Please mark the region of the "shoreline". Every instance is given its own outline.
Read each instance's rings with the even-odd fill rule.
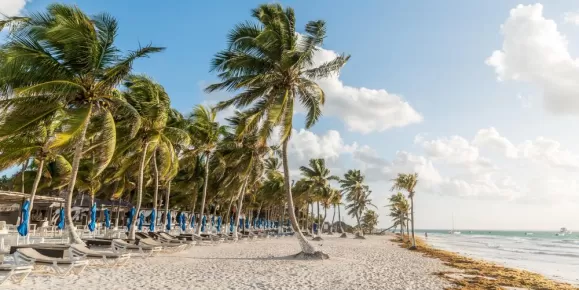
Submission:
[[[456,269],[456,271],[442,271],[434,274],[456,285],[448,289],[489,289],[511,287],[527,289],[542,289],[565,290],[579,289],[579,286],[554,280],[541,274],[522,269],[507,267],[486,260],[468,257],[455,252],[435,248],[429,245],[421,238],[416,238],[417,250],[409,250],[410,243],[406,236],[403,238],[397,234],[391,241],[398,243],[399,246],[413,252],[421,253],[423,256],[440,260],[443,264],[452,268]]]

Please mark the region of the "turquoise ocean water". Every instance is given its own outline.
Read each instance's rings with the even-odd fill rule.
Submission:
[[[510,267],[524,269],[543,274],[554,279],[579,285],[579,232],[573,232],[562,235],[555,235],[560,231],[516,231],[494,230],[458,230],[462,234],[449,234],[447,230],[420,230],[415,233],[424,239],[426,231],[428,235],[427,242],[434,247],[459,253],[470,257],[488,260]]]

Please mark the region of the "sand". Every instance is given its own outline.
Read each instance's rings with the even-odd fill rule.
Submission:
[[[113,268],[90,267],[79,276],[56,277],[34,272],[22,285],[6,284],[2,289],[57,289],[61,290],[76,289],[90,290],[131,289],[263,289],[442,289],[449,284],[432,273],[439,271],[447,271],[451,269],[442,265],[440,261],[423,257],[419,254],[401,248],[389,241],[389,236],[368,236],[366,240],[358,240],[351,237],[344,239],[337,236],[324,236],[322,241],[314,243],[317,247],[330,255],[330,260],[304,261],[287,257],[300,251],[296,238],[284,238],[210,246],[197,246],[183,252],[171,254],[163,254],[146,260],[133,258],[128,266]]]

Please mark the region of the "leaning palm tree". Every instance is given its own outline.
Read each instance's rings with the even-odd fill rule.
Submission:
[[[307,241],[300,231],[294,211],[294,206],[291,192],[289,167],[287,155],[288,145],[292,131],[292,123],[295,103],[300,102],[306,107],[306,127],[309,128],[314,125],[321,115],[321,108],[325,101],[324,93],[315,80],[338,72],[350,57],[342,55],[317,67],[314,61],[315,54],[323,43],[326,33],[325,22],[321,20],[307,22],[304,34],[296,33],[296,20],[293,8],[284,8],[279,4],[264,4],[253,10],[252,15],[256,21],[239,23],[229,34],[229,44],[227,49],[216,54],[212,62],[212,70],[217,71],[221,82],[208,86],[207,91],[227,90],[236,93],[234,97],[218,104],[216,108],[221,110],[231,106],[242,108],[252,105],[247,111],[245,127],[239,127],[237,133],[242,134],[253,127],[260,126],[259,133],[264,142],[270,137],[274,127],[281,127],[282,158],[285,178],[285,187],[291,222],[304,254],[311,255],[316,252],[315,248]]]
[[[339,177],[330,175],[330,170],[326,167],[324,159],[309,159],[309,167],[305,166],[300,166],[300,171],[303,178],[304,186],[310,190],[317,203],[318,218],[320,215],[320,203],[327,204],[333,193],[333,191],[330,185],[330,180],[339,180]],[[320,227],[324,224],[326,216],[324,214],[324,219],[319,223]],[[318,231],[318,237],[321,237],[321,228]]]
[[[191,138],[193,142],[194,150],[187,151],[190,155],[203,154],[205,169],[205,173],[201,206],[200,217],[203,216],[206,204],[207,192],[209,177],[209,166],[212,155],[217,147],[221,137],[226,131],[226,127],[219,124],[216,120],[216,110],[199,105],[194,108],[194,109],[189,118],[191,122]],[[200,234],[201,227],[197,227],[197,233]]]
[[[371,202],[370,196],[371,192],[368,186],[364,184],[365,177],[361,174],[360,170],[349,170],[344,174],[344,178],[340,182],[341,188],[343,193],[346,194],[346,199],[349,203],[345,206],[348,211],[348,214],[353,216],[357,219],[358,228],[361,232],[361,226],[360,219],[363,213],[369,205],[373,205]]]
[[[410,214],[411,214],[410,218],[412,239],[412,248],[416,248],[416,245],[414,229],[414,204],[413,200],[415,192],[415,188],[418,182],[418,173],[412,174],[398,174],[396,178],[393,179],[393,185],[391,190],[407,190],[410,201]]]
[[[71,212],[72,200],[79,164],[84,151],[83,147],[86,132],[92,120],[99,119],[101,123],[101,134],[105,153],[98,156],[99,165],[96,169],[97,174],[105,168],[113,154],[116,136],[113,115],[125,112],[132,112],[126,104],[113,93],[115,88],[130,71],[135,60],[163,50],[163,48],[148,46],[142,47],[123,56],[115,45],[118,23],[112,16],[103,13],[90,18],[76,6],[59,4],[50,4],[45,13],[35,13],[23,18],[11,19],[18,22],[9,32],[7,42],[0,47],[0,94],[11,96],[10,101],[39,107],[57,102],[63,103],[66,109],[62,132],[56,134],[56,142],[72,141],[77,145],[74,150],[71,176],[67,191],[67,215],[66,219],[69,235],[73,243],[83,243],[75,230]],[[137,120],[134,127],[138,127]]]
[[[393,194],[389,199],[390,217],[391,217],[394,224],[390,227],[396,229],[396,227],[400,227],[400,234],[403,235],[405,226],[407,229],[408,217],[409,205],[408,201],[404,195],[400,192],[396,193],[398,194]]]

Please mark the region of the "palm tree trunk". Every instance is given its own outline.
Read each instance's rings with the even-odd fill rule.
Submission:
[[[84,243],[79,236],[76,231],[72,217],[72,203],[74,190],[80,161],[82,157],[82,151],[88,126],[88,121],[83,126],[83,127],[75,148],[71,172],[70,180],[68,186],[66,200],[66,225],[71,243],[84,245]],[[92,106],[89,106],[88,112],[87,116],[90,116],[92,112]]]
[[[169,181],[168,180],[167,185],[165,200],[165,213],[168,213],[169,211],[169,204],[171,185],[171,181]],[[163,229],[166,229],[167,221],[166,219]]]
[[[363,236],[363,232],[362,230],[360,221],[358,213],[356,213],[356,218],[358,226],[358,231],[362,233]]]
[[[28,159],[22,164],[21,177],[21,192],[24,193],[25,193],[25,171],[28,166],[29,161]]]
[[[154,181],[155,182],[154,187],[154,189],[153,210],[155,211],[155,220],[150,222],[154,224],[154,229],[156,228],[157,222],[156,224],[157,219],[158,207],[158,201],[159,181],[159,174],[156,157],[156,148],[153,152],[152,161],[153,161]]]
[[[310,205],[306,204],[306,214],[305,227],[306,231],[309,231],[309,206]]]
[[[320,216],[321,218],[320,211],[320,203],[321,202],[317,201],[317,225],[318,223],[317,232],[317,236],[320,237],[321,235],[321,231]]]
[[[315,212],[314,211],[314,204],[312,201],[311,206],[312,220],[311,229],[312,235],[315,235],[314,226],[316,219],[314,216]]]
[[[234,196],[232,196],[230,200],[229,206],[228,209],[225,220],[224,219],[224,224],[229,224],[230,222],[231,213],[231,209],[233,204],[234,198]],[[226,230],[223,232],[227,232]]]
[[[323,226],[325,223],[325,222],[327,215],[327,209],[324,205],[324,217],[321,224],[322,225],[321,229],[323,233]]]
[[[284,185],[286,193],[286,197],[290,214],[290,220],[293,228],[296,233],[296,236],[299,242],[300,246],[302,250],[305,254],[315,254],[316,250],[306,239],[303,235],[300,229],[295,215],[294,208],[294,204],[291,190],[290,179],[290,173],[288,161],[288,144],[289,140],[285,139],[282,145],[282,160],[284,171]]]
[[[194,215],[195,217],[195,210],[198,197],[198,189],[196,186],[194,189],[194,195],[191,213],[191,219]],[[198,221],[195,221],[195,225],[197,222]]]
[[[145,167],[147,151],[148,149],[149,143],[146,143],[142,154],[141,161],[139,169],[138,190],[137,202],[137,206],[135,214],[132,219],[131,226],[129,233],[129,239],[133,240],[136,238],[135,237],[137,218],[139,214],[141,207],[143,191],[144,168]]]
[[[332,222],[330,228],[330,234],[334,233],[333,232],[334,225],[336,212],[336,207],[334,204],[333,209],[333,213]]]
[[[37,190],[42,174],[44,163],[45,162],[44,158],[40,158],[40,161],[35,179],[31,192],[30,202],[29,207],[28,214],[29,218],[31,215],[34,203],[35,194]],[[27,226],[29,231],[30,223],[30,218]]]
[[[209,165],[210,153],[208,152],[204,155],[206,156],[205,165],[205,174],[203,192],[201,207],[201,210],[199,219],[200,221],[203,217],[206,199],[208,183],[209,173]],[[201,230],[201,226],[198,226],[196,230],[196,234],[200,234]]]
[[[411,228],[412,236],[412,242],[413,248],[416,248],[415,234],[414,231],[414,211],[413,194],[410,198],[411,202],[411,224],[412,230]]]
[[[344,232],[343,230],[341,218],[340,209],[340,205],[338,205],[338,216],[339,228],[338,226],[339,230],[339,233],[343,233]]]
[[[239,221],[241,213],[245,191],[246,186],[249,178],[247,177],[246,177],[238,195],[238,202],[236,212],[235,223],[234,227],[233,236],[234,240],[238,240],[238,233]],[[246,228],[242,225],[244,229]]]

